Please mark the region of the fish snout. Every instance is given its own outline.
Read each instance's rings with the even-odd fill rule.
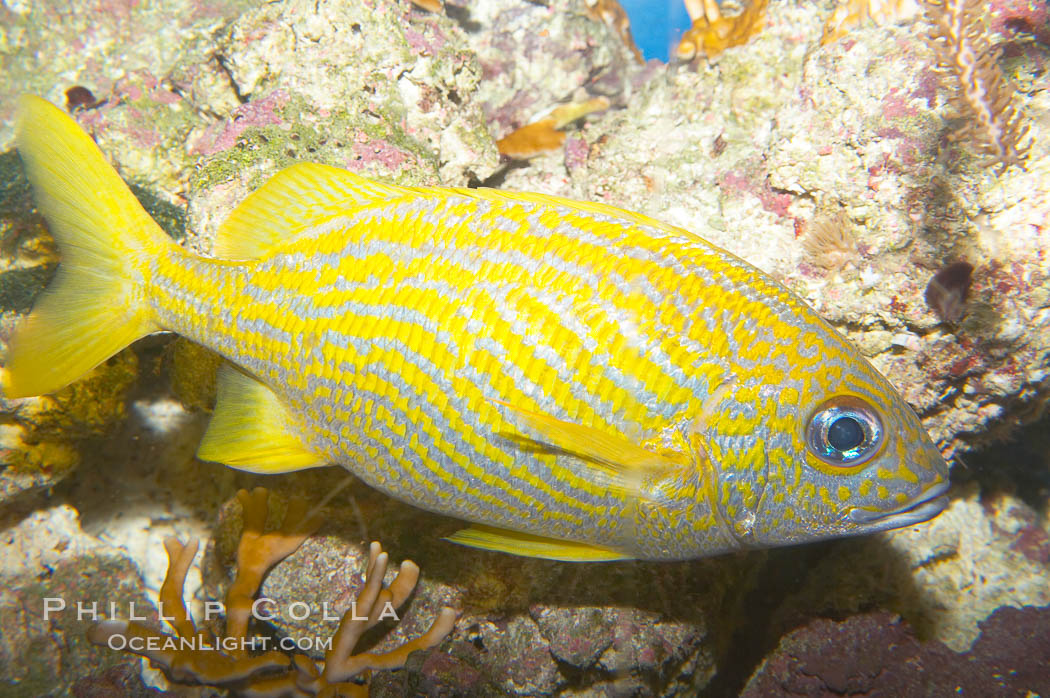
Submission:
[[[869,508],[855,507],[848,512],[847,516],[850,521],[872,531],[889,530],[909,526],[927,521],[935,517],[945,509],[948,503],[947,491],[951,483],[946,479],[939,479],[935,483],[923,490],[900,506],[891,510],[874,510]]]

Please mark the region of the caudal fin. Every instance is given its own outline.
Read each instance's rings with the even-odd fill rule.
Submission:
[[[2,393],[9,398],[45,394],[67,385],[140,337],[157,330],[146,302],[145,262],[174,244],[148,215],[87,134],[65,113],[41,98],[26,95],[20,99],[16,128],[16,143],[39,206],[59,247],[60,264],[52,282],[37,300],[32,312],[12,334],[2,373]]]

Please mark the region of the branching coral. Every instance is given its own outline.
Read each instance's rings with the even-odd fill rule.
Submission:
[[[321,520],[314,514],[307,514],[303,502],[291,502],[280,529],[263,534],[268,510],[268,491],[259,487],[250,493],[242,489],[237,495],[243,509],[244,528],[237,551],[237,574],[226,595],[226,634],[221,640],[195,627],[183,601],[184,580],[200,543],[195,539],[184,545],[173,538],[164,541],[170,564],[160,593],[161,613],[176,632],[173,636],[134,621],[107,620],[92,627],[87,637],[95,644],[113,647],[117,644],[138,655],[147,657],[174,682],[223,687],[237,694],[250,697],[367,696],[370,670],[387,670],[402,667],[412,651],[435,647],[450,633],[455,621],[455,611],[444,607],[425,634],[389,652],[352,654],[362,634],[387,616],[386,609],[399,609],[415,589],[420,568],[406,559],[389,587],[382,586],[389,559],[378,542],[371,543],[365,585],[343,618],[322,663],[318,664],[304,655],[290,655],[274,650],[249,655],[255,639],[247,636],[253,601],[268,570],[296,550],[318,527]]]
[[[585,0],[585,4],[588,15],[593,19],[601,21],[611,28],[616,31],[621,40],[625,44],[639,64],[644,64],[645,60],[633,39],[630,29],[630,21],[627,14],[617,0]]]
[[[745,44],[762,29],[768,0],[753,0],[740,14],[730,17],[723,17],[716,0],[685,0],[686,9],[693,22],[692,27],[686,31],[677,48],[676,55],[681,60],[690,60],[700,55],[712,58],[728,48]]]
[[[869,19],[877,24],[913,19],[919,12],[918,0],[843,0],[835,9],[825,23],[821,40],[821,46],[834,42]]]
[[[993,156],[1005,168],[1012,164],[1022,164],[1029,145],[1027,137],[1028,126],[1017,106],[1013,87],[1005,80],[998,65],[1000,49],[992,45],[984,19],[984,4],[966,0],[925,0],[926,17],[931,26],[928,39],[936,52],[939,70],[954,76],[959,89],[953,91],[952,104],[966,123],[954,134],[953,139],[971,138],[980,151]]]

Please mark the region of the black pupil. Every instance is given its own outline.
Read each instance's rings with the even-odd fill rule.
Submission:
[[[849,451],[863,442],[864,434],[861,425],[852,417],[843,416],[836,419],[829,427],[827,436],[829,444],[838,451]]]

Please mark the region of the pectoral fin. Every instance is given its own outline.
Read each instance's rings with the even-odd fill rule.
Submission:
[[[293,422],[277,396],[271,389],[252,377],[242,373],[227,364],[221,367],[217,379],[217,395],[216,408],[198,450],[197,457],[202,460],[219,462],[241,470],[267,474],[285,473],[326,464],[326,460],[308,450],[299,436],[289,428]]]
[[[522,556],[572,562],[595,562],[633,559],[632,556],[608,548],[589,544],[560,540],[477,524],[461,530],[446,538],[450,542],[485,550],[501,552]]]
[[[685,462],[673,454],[657,453],[616,434],[591,427],[558,419],[549,415],[529,411],[499,400],[493,400],[498,404],[508,409],[524,424],[539,435],[538,440],[563,451],[581,456],[625,482],[660,477],[682,467]]]

